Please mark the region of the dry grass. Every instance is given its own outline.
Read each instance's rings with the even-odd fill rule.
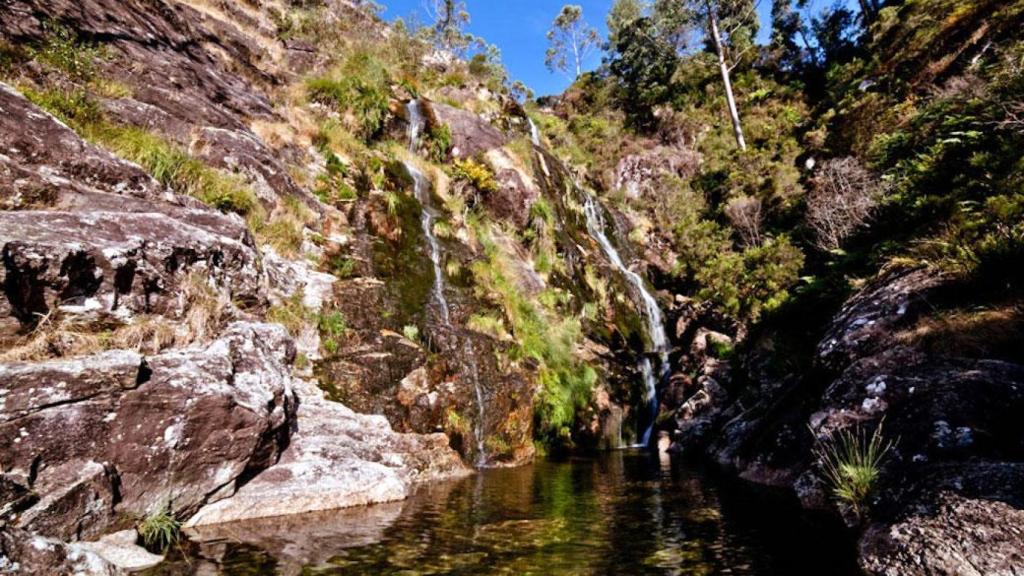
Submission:
[[[987,358],[1018,359],[1024,352],[1024,344],[1019,336],[1024,332],[1024,303],[1016,303],[995,308],[980,310],[959,310],[947,312],[924,318],[913,327],[900,333],[898,337],[901,342],[921,348],[933,353],[948,355]]]
[[[230,304],[225,293],[210,285],[203,274],[193,273],[182,282],[180,296],[184,301],[186,313],[178,320],[156,315],[139,315],[129,324],[114,324],[112,320],[86,320],[80,317],[66,316],[58,310],[41,319],[33,330],[0,354],[0,362],[38,361],[55,358],[80,357],[108,350],[130,350],[145,354],[156,354],[173,347],[180,347],[213,339],[220,331],[227,316]]]

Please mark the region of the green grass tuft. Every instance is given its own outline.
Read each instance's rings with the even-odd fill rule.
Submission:
[[[849,508],[860,519],[873,493],[880,475],[882,462],[894,444],[884,438],[881,422],[869,437],[858,425],[853,430],[847,429],[831,432],[816,445],[814,452],[821,466],[821,470],[826,480],[830,484],[833,495],[841,504]]]
[[[161,553],[165,552],[173,544],[177,542],[180,536],[181,523],[176,518],[169,502],[159,509],[154,511],[138,524],[137,529],[147,549]]]

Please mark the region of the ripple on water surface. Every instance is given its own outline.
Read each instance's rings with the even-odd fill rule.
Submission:
[[[187,561],[180,558],[151,573],[299,574],[670,574],[688,575],[721,574],[766,576],[835,575],[856,574],[851,548],[833,527],[809,524],[792,504],[734,484],[726,486],[694,467],[635,452],[617,452],[593,459],[574,459],[568,462],[542,462],[524,468],[485,470],[466,480],[424,486],[408,501],[350,510],[280,518],[215,527],[193,534]]]

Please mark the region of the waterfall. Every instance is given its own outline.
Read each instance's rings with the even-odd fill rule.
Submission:
[[[406,106],[407,113],[409,118],[408,136],[409,142],[409,150],[415,152],[419,143],[419,137],[425,125],[425,121],[419,100],[413,99]]]
[[[413,181],[415,196],[422,206],[421,221],[421,226],[428,243],[434,274],[433,293],[434,299],[439,307],[444,325],[450,326],[450,316],[448,303],[445,294],[445,281],[441,263],[442,257],[440,243],[433,230],[436,217],[430,206],[430,199],[431,183],[425,175],[409,162],[403,162],[404,167]]]
[[[530,130],[531,140],[534,146],[540,146],[540,134],[538,129],[531,117],[527,117]]]
[[[605,231],[606,225],[601,207],[595,198],[589,194],[580,191],[583,197],[584,209],[588,231],[597,241],[612,264],[634,288],[643,306],[643,316],[646,322],[646,333],[651,353],[658,355],[659,369],[656,375],[650,356],[644,355],[639,362],[639,369],[644,379],[646,407],[650,421],[640,435],[639,442],[643,447],[648,445],[657,413],[657,381],[667,378],[670,368],[668,360],[668,343],[662,311],[640,275],[628,268],[623,261],[618,251],[610,241]]]
[[[430,198],[431,184],[428,178],[410,162],[404,162],[404,166],[413,181],[415,196],[422,206],[421,225],[428,242],[434,274],[433,297],[439,308],[444,326],[451,326],[449,306],[445,294],[445,279],[441,264],[442,257],[440,243],[434,232],[434,224],[436,216],[431,207]],[[475,393],[478,411],[474,432],[477,444],[476,467],[482,467],[487,464],[484,438],[485,408],[484,399],[479,377],[479,370],[471,341],[467,338],[463,344],[462,350],[468,366]],[[414,99],[406,105],[409,120],[408,135],[410,152],[416,153],[420,136],[425,126],[425,121],[420,102]]]
[[[476,357],[470,340],[468,338],[464,341],[463,348],[463,352],[471,370],[471,375],[474,387],[477,403],[478,412],[476,424],[474,428],[474,434],[476,438],[477,450],[477,454],[475,466],[480,467],[484,467],[487,463],[484,438],[485,426],[485,413],[483,393],[479,380],[479,370],[475,359]]]

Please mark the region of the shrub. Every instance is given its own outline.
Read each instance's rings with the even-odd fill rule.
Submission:
[[[451,168],[451,174],[454,180],[467,183],[481,193],[495,193],[498,189],[498,185],[493,172],[490,167],[483,163],[473,159],[456,159]]]
[[[152,512],[136,527],[146,548],[157,553],[164,553],[173,544],[179,540],[181,524],[176,518],[169,502],[159,509]]]
[[[419,342],[420,333],[419,328],[415,325],[407,325],[403,327],[402,332],[403,336],[407,339],[414,342]]]
[[[834,496],[860,518],[880,476],[882,462],[894,444],[884,438],[882,422],[869,437],[858,425],[854,430],[846,429],[830,432],[817,443],[814,452],[820,465],[822,474],[830,485]]]
[[[877,204],[882,192],[881,184],[853,157],[825,161],[812,180],[810,193],[807,198],[807,223],[814,234],[816,246],[825,251],[837,250],[852,233],[866,224]]]
[[[719,253],[706,262],[696,273],[696,278],[701,286],[698,294],[701,298],[712,302],[728,313],[746,320],[758,320],[763,313],[774,311],[789,299],[789,290],[797,283],[804,260],[802,252],[790,242],[786,235],[766,241],[762,246],[749,248],[740,253],[729,250]]]

